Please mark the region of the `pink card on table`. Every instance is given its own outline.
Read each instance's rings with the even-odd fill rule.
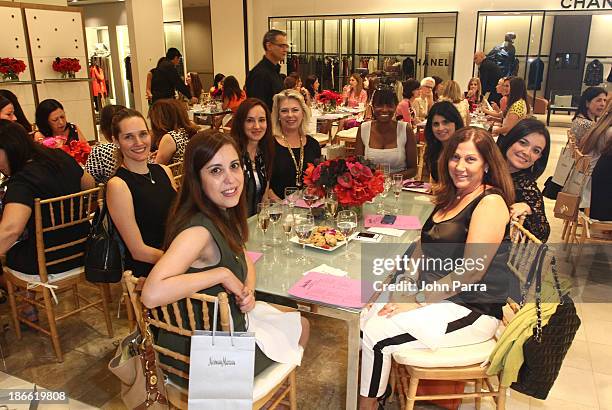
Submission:
[[[309,208],[309,207],[303,199],[298,199],[295,204],[296,207],[303,208]],[[316,208],[321,206],[324,204],[322,200],[317,200],[312,206],[312,208]]]
[[[247,254],[253,263],[255,263],[260,259],[263,254],[264,253],[259,252],[247,251]]]
[[[315,272],[309,272],[292,286],[287,292],[291,295],[303,299],[321,302],[332,305],[354,308],[360,308],[364,306],[366,301],[370,298],[374,291],[373,287],[369,284],[367,290],[362,291],[362,285],[366,286],[365,282],[355,279],[353,279]]]
[[[364,218],[364,225],[366,228],[375,227],[393,228],[395,229],[406,230],[421,229],[422,225],[418,217],[414,216],[406,215],[397,215],[395,222],[392,224],[386,224],[380,223],[384,215],[366,215]]]

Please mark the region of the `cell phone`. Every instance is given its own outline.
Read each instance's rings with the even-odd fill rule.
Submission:
[[[377,242],[380,240],[381,236],[380,234],[368,232],[359,232],[354,239],[369,242]]]
[[[384,215],[380,222],[383,224],[388,224],[390,225],[395,223],[397,216],[393,215]]]

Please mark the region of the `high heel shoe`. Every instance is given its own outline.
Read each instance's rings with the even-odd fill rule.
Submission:
[[[392,392],[392,389],[390,384],[388,384],[385,391],[383,395],[378,398],[378,410],[384,410],[387,399],[391,396]]]

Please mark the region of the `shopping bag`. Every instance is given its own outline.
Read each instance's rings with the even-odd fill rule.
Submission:
[[[574,164],[573,149],[569,143],[562,150],[558,160],[552,180],[555,183],[563,187],[572,169]]]
[[[255,357],[255,335],[251,332],[234,332],[230,313],[230,332],[217,331],[218,300],[214,306],[213,331],[195,331],[191,338],[191,343],[188,402],[189,408],[213,410],[251,410],[253,405],[254,361]]]

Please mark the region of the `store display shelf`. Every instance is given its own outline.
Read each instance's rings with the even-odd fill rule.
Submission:
[[[52,79],[44,79],[39,82],[46,83],[69,82],[76,82],[91,81],[91,79],[89,78],[64,78],[66,79],[60,78],[56,78]]]
[[[37,84],[42,82],[39,80],[34,81],[30,80],[6,80],[4,81],[0,81],[0,84],[4,85],[5,84]]]

